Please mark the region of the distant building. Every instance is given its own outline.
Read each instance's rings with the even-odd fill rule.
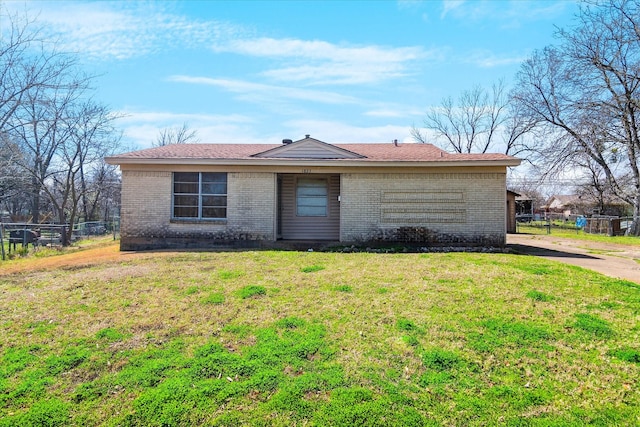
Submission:
[[[600,201],[590,195],[580,195],[574,194],[572,195],[554,195],[549,199],[544,207],[545,211],[551,213],[561,213],[567,218],[573,215],[578,215],[591,216],[595,215],[614,216],[627,216],[630,210],[630,205],[618,199],[608,198],[604,201]]]

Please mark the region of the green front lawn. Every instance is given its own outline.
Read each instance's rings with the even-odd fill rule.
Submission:
[[[250,425],[264,426],[447,425],[639,425],[640,417],[640,285],[542,259],[508,254],[391,254],[250,251],[244,252],[160,253],[94,266],[0,276],[0,426],[76,425],[135,426]]]

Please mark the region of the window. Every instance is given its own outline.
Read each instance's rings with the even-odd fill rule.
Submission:
[[[327,186],[327,179],[319,178],[300,178],[297,182],[296,194],[297,216],[327,216],[327,195],[328,191]]]
[[[227,173],[174,172],[173,177],[173,218],[182,219],[225,219],[227,215]]]

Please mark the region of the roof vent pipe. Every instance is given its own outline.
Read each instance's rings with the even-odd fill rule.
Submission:
[[[398,140],[396,139],[393,140],[394,146],[396,146],[397,148],[398,144]]]
[[[305,138],[309,139],[307,138],[310,138],[310,134],[306,134],[305,137]]]
[[[285,145],[291,144],[293,141],[290,139],[283,139],[282,142]]]

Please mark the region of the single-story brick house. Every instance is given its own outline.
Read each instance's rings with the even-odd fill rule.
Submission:
[[[307,136],[299,141],[283,140],[283,144],[179,144],[141,150],[106,158],[107,163],[119,165],[122,171],[121,250],[165,248],[276,247],[300,241],[333,244],[371,244],[404,243],[430,245],[481,245],[504,246],[506,237],[506,168],[520,164],[520,159],[500,154],[450,154],[432,145],[415,143],[329,144]]]

